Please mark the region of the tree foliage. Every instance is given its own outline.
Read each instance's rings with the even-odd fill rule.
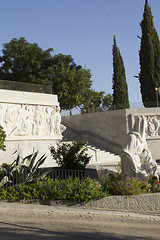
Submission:
[[[81,113],[85,113],[98,112],[105,111],[110,109],[112,104],[112,95],[110,94],[105,95],[105,93],[106,92],[102,91],[99,92],[92,89],[89,89],[85,94],[85,100],[81,106],[79,106],[81,110]]]
[[[35,43],[28,43],[22,36],[18,41],[15,37],[9,43],[5,43],[4,45],[4,49],[2,51],[3,55],[0,59],[1,64],[1,68],[0,75],[1,79],[15,81],[33,83],[44,84],[51,84],[51,83],[53,76],[53,68],[52,66],[53,58],[51,55],[52,48],[47,49],[49,50],[44,51]]]
[[[145,107],[152,107],[156,106],[156,96],[155,87],[158,87],[160,84],[160,44],[158,35],[156,30],[154,26],[152,12],[151,14],[151,9],[148,4],[148,0],[146,0],[145,3],[144,11],[143,15],[143,19],[140,24],[142,33],[140,50],[139,54],[140,62],[140,70],[139,79],[142,97],[142,100]]]
[[[53,66],[54,70],[53,83],[53,93],[57,94],[59,98],[59,100],[61,104],[62,109],[67,110],[69,110],[79,105],[83,102],[85,98],[85,94],[90,88],[92,84],[91,78],[91,74],[89,69],[83,69],[81,65],[76,65],[73,59],[70,55],[66,55],[60,54],[54,56]]]
[[[128,91],[128,87],[126,81],[125,69],[124,66],[123,61],[119,48],[117,47],[115,35],[114,37],[114,42],[112,51],[113,55],[113,87],[112,85],[113,91],[113,103],[112,105],[113,109],[122,109],[129,108]]]
[[[82,112],[88,112],[103,111],[109,109],[112,102],[112,96],[109,94],[105,95],[103,91],[97,92],[90,87],[92,87],[91,74],[90,69],[86,69],[81,66],[76,64],[71,56],[72,55],[66,55],[60,54],[52,56],[51,54],[54,49],[50,48],[45,51],[40,48],[36,43],[30,43],[25,40],[26,39],[22,37],[18,39],[14,38],[8,43],[5,43],[2,51],[2,55],[0,58],[1,67],[0,68],[0,79],[21,82],[33,83],[47,85],[52,85],[52,90],[53,94],[57,94],[58,96],[62,111],[63,110],[70,110],[74,108],[80,108]]]
[[[34,83],[53,86],[53,93],[58,95],[61,107],[64,110],[69,110],[76,107],[84,102],[85,94],[87,90],[91,87],[92,83],[91,79],[91,74],[89,69],[82,68],[80,65],[76,65],[73,59],[70,55],[59,54],[52,57],[51,53],[54,49],[50,48],[45,51],[40,48],[36,43],[30,43],[26,41],[23,37],[19,38],[20,39],[13,38],[9,43],[5,43],[2,52],[3,53],[0,59],[1,66],[0,69],[0,78],[4,80],[16,81],[21,82]]]

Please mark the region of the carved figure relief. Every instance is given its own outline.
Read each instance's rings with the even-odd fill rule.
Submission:
[[[159,116],[147,116],[147,125],[146,134],[148,134],[150,136],[156,136],[160,135],[160,120]]]
[[[154,115],[149,115],[147,116],[143,116],[143,117],[145,120],[145,131],[146,137],[160,137],[160,117],[159,115],[155,116],[156,115],[152,116]],[[132,120],[134,123],[135,121],[138,116],[134,116]]]
[[[155,175],[157,178],[157,166],[156,162],[152,159],[151,153],[148,148],[146,138],[146,127],[148,130],[149,126],[148,124],[147,126],[147,121],[145,117],[141,116],[136,116],[135,119],[134,125],[132,130],[128,135],[127,140],[122,152],[121,157],[122,178],[124,180],[126,176],[133,177],[138,177],[145,180],[149,178],[150,175]],[[151,121],[151,131],[156,132],[156,128],[153,128],[152,124],[153,122],[155,127],[155,119],[150,119]]]
[[[46,136],[61,135],[61,130],[60,132],[61,123],[60,125],[61,119],[60,108],[57,106],[41,106],[37,105],[15,104],[7,104],[1,103],[0,106],[0,123],[3,127],[5,131],[7,136]]]
[[[55,114],[54,117],[55,115],[54,122],[55,126],[54,131],[54,133],[60,135],[58,134],[62,134],[60,132],[60,128],[61,116],[59,107],[57,105]]]

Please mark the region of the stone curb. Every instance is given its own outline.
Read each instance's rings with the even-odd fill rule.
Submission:
[[[91,202],[83,203],[75,202],[67,200],[55,200],[57,201],[49,200],[9,200],[11,199],[5,200],[0,200],[0,202],[14,202],[26,204],[38,204],[54,206],[62,206],[83,208],[94,209],[114,210],[123,211],[147,212],[159,212],[160,214],[160,193],[154,193],[150,194],[135,195],[119,196],[109,196],[101,199],[95,200],[89,201]]]

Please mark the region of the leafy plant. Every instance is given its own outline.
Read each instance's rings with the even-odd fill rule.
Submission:
[[[11,165],[6,164],[2,164],[1,167],[1,176],[3,171],[3,176],[4,176],[0,183],[0,188],[8,183],[14,185],[14,184],[23,183],[27,183],[33,181],[37,176],[37,170],[39,167],[39,166],[43,164],[46,158],[46,156],[44,155],[42,156],[37,160],[38,151],[36,151],[22,159],[18,153],[17,157]]]
[[[53,179],[46,177],[45,178],[41,178],[37,179],[37,182],[32,183],[28,185],[17,185],[6,188],[8,189],[2,188],[0,188],[0,199],[32,199],[55,200],[69,200],[81,202],[86,202],[92,199],[96,199],[104,197],[108,195],[107,193],[102,191],[102,187],[97,184],[97,182],[89,178],[83,179],[76,178],[72,179],[71,177],[68,178],[63,180],[57,178],[53,180]]]
[[[80,170],[85,168],[86,164],[88,164],[91,158],[86,152],[87,150],[86,144],[87,146],[87,141],[72,141],[72,143],[59,143],[57,144],[57,148],[53,146],[50,147],[50,150],[52,158],[54,159],[59,166],[60,168],[65,169],[76,170]]]
[[[118,175],[116,176],[112,175],[111,174],[107,180],[102,182],[102,186],[104,187],[104,190],[108,192],[112,195],[135,195],[145,193],[149,193],[150,191],[150,185],[147,181],[143,181],[140,179],[133,177],[134,178],[127,177],[125,180],[125,181],[120,180]]]
[[[5,147],[4,143],[6,136],[5,131],[4,131],[2,126],[0,126],[0,150],[1,150],[5,151],[6,147]]]
[[[150,177],[148,181],[150,185],[151,192],[160,192],[160,185],[158,179],[154,176],[150,176]]]

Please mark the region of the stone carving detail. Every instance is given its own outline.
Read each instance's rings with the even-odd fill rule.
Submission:
[[[44,106],[36,105],[14,104],[5,104],[1,103],[0,106],[0,123],[3,127],[6,132],[7,137],[8,136],[46,136],[61,135],[62,131],[61,130],[62,128],[64,132],[64,127],[60,125],[61,119],[60,108],[57,106]]]
[[[150,132],[157,132],[157,128],[153,128],[153,126],[149,125],[147,125],[147,121],[148,123],[150,120],[152,125],[153,122],[155,127],[155,119],[148,119],[148,121],[145,117],[141,116],[136,116],[135,119],[134,125],[132,130],[128,135],[128,137],[125,145],[122,152],[121,156],[122,178],[124,180],[126,176],[132,177],[136,177],[140,178],[144,180],[149,178],[150,175],[155,175],[157,178],[157,166],[156,162],[154,162],[152,158],[151,153],[148,148],[146,139],[145,134],[145,130],[150,128]]]
[[[152,137],[155,136],[159,136],[160,134],[160,116],[147,116],[146,119],[147,121],[146,134]]]

